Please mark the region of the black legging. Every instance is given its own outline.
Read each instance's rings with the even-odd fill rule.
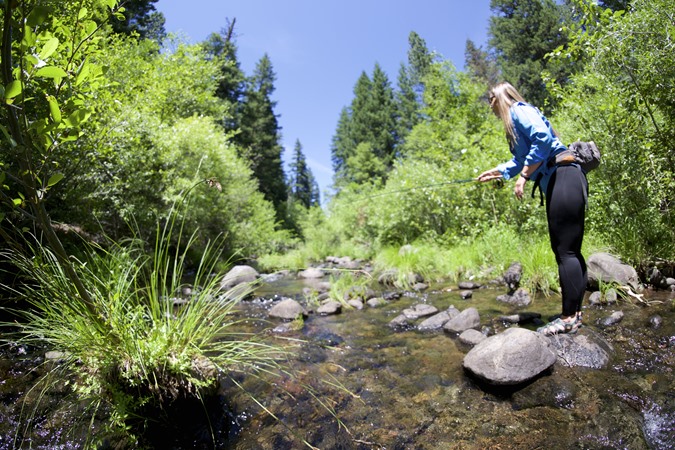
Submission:
[[[562,316],[573,316],[580,310],[587,284],[587,272],[586,263],[581,252],[584,230],[585,211],[587,198],[588,186],[586,178],[582,170],[575,165],[559,166],[551,176],[548,186],[546,196],[546,209],[549,233],[552,248],[557,262],[562,293]]]

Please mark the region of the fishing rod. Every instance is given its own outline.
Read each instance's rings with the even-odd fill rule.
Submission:
[[[349,203],[355,203],[360,201],[369,200],[373,198],[394,194],[412,191],[418,189],[435,188],[448,185],[459,185],[478,181],[478,178],[469,178],[465,179],[460,179],[425,185],[418,186],[392,191],[383,192],[376,194],[357,199]],[[503,184],[503,180],[501,179],[496,180],[497,187],[501,187]]]

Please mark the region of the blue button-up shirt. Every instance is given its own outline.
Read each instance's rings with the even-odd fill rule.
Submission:
[[[542,162],[534,173],[530,173],[529,177],[535,181],[541,173],[540,184],[541,192],[546,192],[549,179],[555,168],[547,166],[547,161],[555,155],[568,149],[556,136],[550,123],[535,107],[523,102],[516,102],[509,108],[517,139],[510,149],[513,156],[511,160],[496,167],[502,174],[504,179],[507,180],[519,174],[523,167]]]

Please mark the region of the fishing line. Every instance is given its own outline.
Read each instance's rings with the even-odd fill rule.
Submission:
[[[448,185],[458,185],[478,181],[478,178],[470,178],[466,179],[461,179],[426,185],[418,186],[402,189],[391,191],[383,192],[376,194],[359,198],[348,203],[349,204],[371,199],[383,196],[412,191],[418,189],[435,188]]]

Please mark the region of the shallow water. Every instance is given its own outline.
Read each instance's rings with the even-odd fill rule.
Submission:
[[[539,312],[545,318],[560,311],[560,297],[538,298],[526,309],[513,308],[494,299],[504,291],[500,288],[475,290],[471,300],[462,300],[457,290],[445,293],[438,285],[430,293],[405,295],[381,308],[347,311],[335,316],[310,316],[302,332],[296,335],[311,342],[299,350],[295,368],[311,381],[335,377],[350,393],[312,383],[317,391],[334,401],[331,405],[345,427],[339,428],[330,414],[305,400],[283,400],[276,396],[270,404],[282,423],[253,417],[247,421],[232,448],[240,449],[273,448],[302,448],[302,438],[320,449],[385,449],[584,448],[675,449],[675,339],[674,316],[668,293],[649,294],[651,298],[665,303],[647,308],[624,304],[585,310],[585,332],[598,331],[615,347],[615,356],[605,369],[566,368],[557,364],[552,372],[514,391],[498,391],[482,386],[465,374],[461,364],[468,347],[444,331],[422,332],[413,329],[394,331],[386,325],[405,308],[420,302],[429,303],[442,310],[452,305],[462,310],[471,305],[479,310],[484,331],[494,333],[506,327],[496,317],[521,311]],[[603,329],[594,323],[619,308],[626,314],[619,326]],[[649,316],[659,313],[664,323],[657,331],[647,326]],[[271,284],[257,293],[264,297],[282,292]],[[244,307],[251,310],[259,307],[253,302]],[[285,287],[295,292],[301,290],[286,283]]]
[[[173,434],[162,431],[164,440],[155,436],[156,448],[283,449],[308,448],[304,441],[319,449],[616,449],[675,449],[675,313],[670,292],[647,293],[650,299],[663,302],[648,308],[627,303],[599,308],[585,308],[583,333],[599,332],[616,350],[606,369],[569,368],[556,364],[551,372],[526,385],[514,389],[497,391],[476,382],[462,370],[462,359],[469,349],[452,335],[440,331],[394,330],[386,325],[404,309],[418,303],[428,303],[442,310],[452,305],[462,310],[470,306],[478,308],[485,333],[501,332],[506,326],[497,316],[526,311],[541,313],[544,319],[560,311],[560,297],[537,297],[528,308],[515,308],[494,300],[505,291],[500,287],[476,290],[470,300],[461,300],[458,288],[447,293],[448,286],[433,286],[425,293],[407,293],[382,307],[348,311],[332,316],[309,315],[302,330],[278,336],[268,331],[280,322],[266,321],[268,308],[283,295],[305,301],[301,292],[306,283],[287,277],[259,287],[255,300],[242,302],[239,315],[248,319],[245,331],[263,331],[270,339],[285,345],[293,352],[288,364],[294,376],[271,378],[264,382],[248,376],[235,379],[248,391],[244,392],[225,379],[218,398],[208,405],[209,422],[205,419],[202,405],[181,405]],[[29,349],[25,356],[14,350],[10,358],[0,358],[0,450],[18,448],[12,443],[18,427],[17,404],[37,377],[35,367],[40,349]],[[58,436],[67,427],[73,427],[78,410],[62,391],[49,394],[50,407],[22,448],[80,448],[85,435],[99,433],[99,423],[75,426],[72,437]],[[618,310],[625,312],[624,320],[617,326],[602,329],[596,322]],[[658,330],[648,326],[650,316],[657,314],[664,319]],[[114,436],[108,439],[108,448],[116,448]],[[250,397],[254,396],[269,412],[265,412]],[[301,339],[292,343],[279,337]]]

